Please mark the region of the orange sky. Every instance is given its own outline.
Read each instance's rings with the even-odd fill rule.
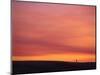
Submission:
[[[77,58],[79,62],[88,62],[95,61],[95,13],[95,6],[87,6],[60,4],[51,4],[47,3],[23,2],[13,2],[12,7],[12,49],[13,55],[12,57],[14,61],[24,61],[31,60],[29,61],[40,60],[44,60],[67,61],[75,61]]]

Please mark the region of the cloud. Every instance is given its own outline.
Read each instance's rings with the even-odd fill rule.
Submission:
[[[50,4],[34,3],[16,2],[17,3],[13,3],[12,10],[13,8],[12,19],[13,17],[12,24],[12,42],[13,56],[29,56],[34,55],[32,56],[39,55],[56,53],[75,53],[91,54],[95,54],[95,7],[87,6],[68,5]]]
[[[13,46],[17,48],[14,50],[14,54],[17,55],[29,55],[27,56],[34,55],[41,55],[51,53],[66,53],[70,52],[75,53],[73,52],[80,53],[91,54],[95,54],[95,48],[89,47],[91,48],[87,47],[76,46],[72,44],[73,45],[69,45],[67,42],[66,45],[61,43],[58,43],[52,40],[52,41],[47,40],[43,39],[36,39],[22,38],[19,38],[13,42],[17,42],[14,44],[16,46]]]

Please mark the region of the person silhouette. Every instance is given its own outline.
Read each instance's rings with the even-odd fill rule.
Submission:
[[[76,58],[76,64],[78,62]]]

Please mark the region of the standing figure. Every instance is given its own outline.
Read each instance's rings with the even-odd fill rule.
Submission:
[[[77,60],[76,58],[76,62],[77,64]]]

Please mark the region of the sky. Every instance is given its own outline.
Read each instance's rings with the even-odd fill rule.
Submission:
[[[35,61],[39,60],[46,61],[66,61],[75,62],[76,58],[78,62],[95,62],[96,50],[95,42],[95,13],[96,15],[95,8],[96,10],[95,6],[87,6],[79,5],[61,4],[42,3],[34,2],[13,2],[12,5],[12,57],[13,61]]]

